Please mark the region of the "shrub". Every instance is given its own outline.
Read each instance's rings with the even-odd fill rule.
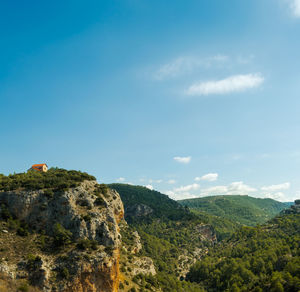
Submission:
[[[90,240],[86,239],[80,239],[77,244],[78,245],[76,245],[78,249],[84,250],[90,247]]]
[[[98,196],[101,194],[103,194],[105,197],[108,193],[108,189],[109,190],[108,186],[105,184],[97,184],[95,190],[94,189],[94,194]]]
[[[41,260],[41,257],[39,256],[37,256],[30,254],[27,257],[27,263],[26,265],[27,269],[32,271],[37,269],[38,268],[39,268]]]
[[[7,220],[7,225],[10,230],[15,230],[19,227],[20,223],[18,220],[10,219]]]
[[[35,171],[29,171],[26,173],[12,174],[7,176],[3,175],[0,175],[0,191],[10,191],[20,189],[32,190],[45,189],[52,189],[56,190],[63,191],[71,187],[76,187],[77,185],[85,180],[95,180],[95,177],[79,171],[70,170],[70,171],[64,169],[56,168],[51,168],[46,173]],[[53,190],[49,190],[46,195],[51,197],[53,194],[50,192]]]
[[[111,246],[107,246],[106,248],[105,246],[105,252],[111,256],[112,256],[113,252],[113,248]]]
[[[65,267],[61,269],[60,272],[60,276],[64,279],[69,279],[70,275],[69,270]]]
[[[86,222],[91,222],[91,220],[92,216],[89,214],[85,214],[87,215],[82,216],[82,219]]]
[[[44,195],[48,198],[52,198],[54,195],[54,194],[53,190],[49,189],[47,189],[44,191]]]
[[[96,206],[105,206],[106,204],[103,198],[101,197],[97,197],[94,203]]]
[[[12,217],[7,207],[5,206],[7,205],[1,204],[0,213],[2,219],[7,220],[12,218]]]
[[[17,230],[17,234],[20,236],[27,236],[29,234],[28,230],[23,228],[24,227],[19,227]]]
[[[18,287],[18,291],[23,292],[28,292],[29,291],[29,287],[27,283],[23,283]]]
[[[67,244],[71,243],[71,239],[72,235],[71,231],[68,230],[64,228],[61,224],[57,223],[54,226],[53,230],[55,243],[58,246],[64,246]]]
[[[21,236],[27,236],[29,233],[28,229],[28,225],[23,221],[19,223],[21,224],[20,225],[17,230],[17,234]]]
[[[95,240],[83,239],[79,239],[76,246],[78,249],[85,250],[89,248],[94,249],[92,250],[97,250],[98,246],[98,242]]]

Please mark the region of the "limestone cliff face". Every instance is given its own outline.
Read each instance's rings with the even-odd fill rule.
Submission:
[[[43,233],[52,237],[54,231],[53,226],[58,223],[66,229],[71,231],[73,243],[62,252],[46,253],[40,252],[33,268],[28,272],[24,257],[14,258],[15,263],[1,263],[3,272],[7,268],[9,276],[18,278],[22,272],[22,277],[32,279],[32,283],[39,287],[43,291],[54,291],[91,292],[101,291],[106,292],[113,292],[118,291],[119,281],[119,255],[121,244],[121,237],[118,224],[122,220],[124,213],[123,205],[119,195],[116,191],[108,189],[103,194],[97,191],[98,185],[96,181],[85,181],[77,187],[49,196],[43,190],[35,191],[22,191],[0,192],[0,205],[5,206],[13,217],[28,224],[28,226],[38,234]],[[87,251],[77,249],[75,242],[81,239],[89,239],[97,242],[97,248]],[[68,275],[64,277],[54,277],[57,271],[67,271]]]

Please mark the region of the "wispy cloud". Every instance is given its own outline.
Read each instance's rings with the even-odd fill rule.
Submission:
[[[289,1],[290,3],[290,7],[292,12],[295,17],[300,17],[300,0],[291,0]]]
[[[177,187],[179,188],[175,188],[172,190],[166,191],[166,194],[170,197],[174,199],[178,199],[191,198],[196,197],[192,192],[198,190],[200,187],[200,185],[195,183],[193,184],[188,185]]]
[[[200,196],[205,196],[218,195],[222,194],[223,195],[247,195],[256,191],[257,191],[257,189],[249,186],[240,181],[241,182],[234,182],[230,184],[227,186],[216,186],[208,188],[207,188],[202,191]]]
[[[212,57],[204,58],[191,57],[185,56],[176,58],[170,62],[163,65],[154,73],[154,78],[157,80],[162,80],[172,78],[192,72],[198,68],[207,68],[215,64],[220,64],[226,62],[229,58],[223,55],[217,55]]]
[[[161,179],[155,179],[157,180],[153,179],[149,179],[149,182],[150,184],[155,183],[161,183],[164,181]]]
[[[216,80],[196,83],[190,86],[185,92],[186,95],[195,96],[200,96],[214,94],[226,94],[236,92],[241,92],[246,90],[260,86],[264,81],[264,79],[261,74],[248,74],[244,75],[235,75],[221,80],[215,81]]]
[[[192,190],[196,190],[200,188],[200,185],[195,183],[193,184],[187,185],[179,187],[174,189],[174,192],[182,193],[183,192],[187,192]]]
[[[218,177],[218,173],[209,173],[207,174],[206,174],[200,177],[196,177],[195,180],[196,181],[207,181],[211,182],[216,181]]]
[[[121,177],[117,179],[117,182],[125,182],[126,179],[123,177]]]
[[[176,180],[172,179],[171,179],[166,182],[169,184],[175,184],[176,182]]]
[[[186,164],[190,163],[191,159],[191,156],[185,157],[181,157],[177,156],[177,157],[172,158],[177,162],[184,164]]]
[[[273,192],[277,191],[286,190],[290,188],[290,182],[286,182],[286,183],[279,184],[267,186],[262,187],[261,189],[262,191]]]

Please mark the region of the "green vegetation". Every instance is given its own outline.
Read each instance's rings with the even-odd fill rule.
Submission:
[[[228,240],[212,249],[204,259],[194,265],[191,269],[186,278],[187,280],[199,283],[202,287],[208,291],[296,291],[300,291],[300,252],[299,248],[300,238],[300,214],[280,215],[264,225],[255,227],[243,227]]]
[[[278,214],[284,209],[288,207],[286,204],[270,199],[262,199],[245,196],[227,195],[225,196],[213,196],[201,198],[183,200],[177,201],[182,205],[190,208],[195,213],[202,212],[212,215],[217,216],[242,225],[253,226],[264,223]]]
[[[196,228],[203,224],[203,220],[167,196],[155,191],[152,191],[144,187],[119,184],[113,184],[108,186],[118,191],[124,204],[125,210],[125,217],[130,227],[126,230],[121,230],[122,234],[122,240],[129,244],[133,242],[132,231],[137,230],[141,238],[143,248],[139,255],[151,257],[153,259],[157,272],[157,276],[140,276],[145,289],[147,284],[151,287],[159,287],[164,291],[170,292],[177,291],[203,291],[197,284],[179,280],[178,267],[178,256],[187,251],[193,258],[192,251],[196,248],[205,248],[213,243],[208,240],[202,240]],[[142,204],[152,209],[151,212],[135,216],[135,207]]]
[[[52,197],[55,191],[62,191],[66,190],[71,187],[75,187],[85,180],[95,180],[95,177],[83,172],[72,170],[68,170],[57,168],[51,168],[46,172],[42,172],[31,170],[26,173],[11,174],[7,176],[0,174],[0,191],[27,190],[36,190],[45,189],[45,196]]]
[[[71,243],[72,234],[71,231],[68,230],[64,228],[61,224],[57,223],[56,223],[53,228],[54,242],[58,247],[63,246],[65,247],[66,245]]]
[[[139,222],[143,221],[148,222],[152,222],[153,219],[172,220],[191,220],[197,217],[187,210],[175,201],[170,199],[168,196],[141,186],[135,186],[123,184],[110,184],[109,187],[116,190],[120,195],[126,210],[135,206],[135,205],[142,204],[146,205],[151,208],[153,212],[147,216],[140,216],[138,219],[134,216],[130,216],[129,212],[125,213],[125,217],[128,222],[134,223],[134,221]]]
[[[79,239],[76,246],[78,249],[83,250],[90,249],[97,250],[98,246],[98,242],[95,240],[83,239]]]

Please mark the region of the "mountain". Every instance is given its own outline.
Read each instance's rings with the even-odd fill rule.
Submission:
[[[186,277],[186,280],[198,283],[205,291],[272,291],[276,292],[285,291],[300,291],[300,275],[299,271],[300,263],[299,243],[300,241],[300,205],[299,205],[267,222],[263,225],[255,227],[243,227],[238,231],[232,235],[230,239],[222,242],[216,246],[210,249],[209,253],[192,267]]]
[[[214,229],[208,222],[208,218],[197,216],[167,196],[156,191],[150,190],[144,187],[122,184],[112,184],[108,186],[119,193],[124,204],[125,214],[125,218],[129,225],[129,230],[121,234],[125,241],[133,241],[132,235],[134,231],[137,231],[140,237],[143,248],[139,252],[139,256],[147,256],[152,258],[157,272],[156,278],[157,284],[163,291],[203,291],[191,283],[178,280],[184,278],[190,267],[196,260],[201,258],[208,250],[208,248],[216,243],[216,237]]]
[[[124,205],[125,211],[125,219],[129,222],[139,221],[137,222],[145,221],[149,222],[154,219],[173,220],[188,220],[197,217],[194,215],[175,201],[169,198],[168,196],[156,191],[147,188],[142,186],[137,186],[125,184],[110,184],[109,187],[116,190],[120,195],[122,199]]]
[[[0,174],[0,291],[73,291],[93,291],[114,292],[118,291],[120,274],[119,267],[119,262],[122,243],[119,230],[123,219],[124,211],[122,202],[118,193],[110,189],[105,185],[97,183],[94,177],[82,172],[53,168],[45,173],[34,171],[6,176]]]
[[[207,197],[183,200],[178,201],[181,205],[189,208],[196,213],[201,212],[227,219],[241,225],[254,226],[265,222],[281,212],[281,211],[289,206],[285,203],[281,203],[272,199],[266,199],[254,198],[249,196],[233,195],[227,195],[225,196],[211,196]]]
[[[118,291],[171,292],[175,291],[186,292],[220,291],[229,290],[233,287],[237,292],[240,286],[243,291],[261,291],[252,289],[251,282],[267,289],[276,285],[293,292],[298,287],[297,268],[299,264],[297,256],[299,237],[299,210],[299,200],[288,210],[283,210],[280,216],[260,227],[244,227],[224,217],[215,216],[202,211],[194,211],[162,194],[144,187],[121,184],[98,184],[94,177],[82,172],[53,168],[45,173],[34,171],[6,176],[0,174],[0,291],[26,291],[30,292],[45,291],[71,292],[92,291],[114,292]],[[241,209],[232,208],[232,213],[240,215],[237,211]]]

